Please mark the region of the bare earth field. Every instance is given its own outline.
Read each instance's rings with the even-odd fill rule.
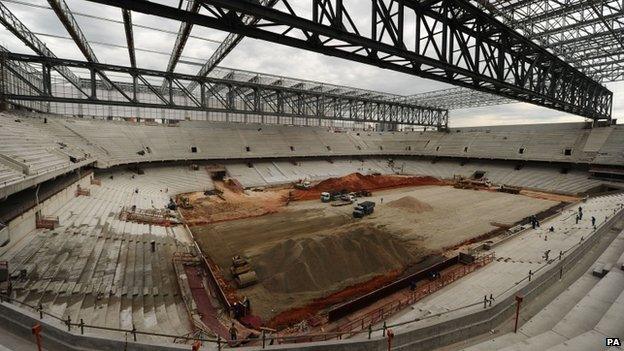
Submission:
[[[456,189],[450,186],[420,186],[378,191],[369,200],[375,201],[377,205],[373,214],[363,219],[354,219],[351,215],[353,206],[334,207],[316,200],[292,202],[287,206],[260,212],[260,216],[196,225],[191,228],[201,247],[221,268],[225,276],[229,278],[228,269],[233,255],[242,255],[249,258],[258,275],[259,284],[239,290],[239,294],[251,298],[253,313],[267,321],[284,311],[301,306],[350,286],[385,275],[397,275],[407,267],[448,248],[498,228],[495,224],[511,224],[556,205],[557,201],[497,192]],[[256,193],[248,191],[238,197],[253,199],[271,203],[271,191]],[[208,210],[212,200],[219,207],[224,200],[212,196],[197,200]],[[273,198],[283,199],[284,191],[280,190]]]

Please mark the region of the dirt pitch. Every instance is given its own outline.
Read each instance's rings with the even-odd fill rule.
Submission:
[[[334,207],[316,200],[291,202],[288,206],[283,206],[289,192],[283,189],[254,192],[248,191],[238,195],[242,200],[234,200],[260,210],[256,213],[234,212],[244,218],[192,226],[192,230],[201,247],[221,268],[226,278],[232,255],[248,256],[258,275],[259,284],[238,290],[239,295],[251,298],[253,312],[274,326],[288,320],[286,311],[308,305],[331,296],[348,287],[356,287],[371,281],[381,284],[396,277],[408,267],[443,252],[443,248],[451,247],[498,228],[494,225],[509,224],[558,204],[554,201],[504,193],[456,189],[450,186],[421,186],[375,191],[374,196],[366,199],[376,202],[375,214],[362,219],[355,219],[351,217],[352,206]],[[193,199],[209,210],[211,201],[218,205],[230,198],[230,194],[224,194],[226,200],[201,197]],[[281,201],[282,207],[274,206]]]

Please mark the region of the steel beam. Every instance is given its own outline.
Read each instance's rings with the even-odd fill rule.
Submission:
[[[223,41],[207,61],[202,66],[197,75],[201,77],[207,76],[233,49],[241,41],[243,37],[242,35],[234,33],[229,33]],[[260,19],[251,16],[247,16],[242,19],[246,23],[256,25]],[[269,7],[273,7],[278,0],[261,0],[259,4]],[[192,83],[187,88],[192,91],[197,87]]]
[[[98,60],[87,40],[70,10],[64,0],[48,0],[48,2],[65,28],[87,60],[91,62],[98,62]]]
[[[56,57],[56,55],[31,31],[4,5],[4,3],[0,2],[0,22],[11,32],[27,46],[32,50],[39,55],[49,57]],[[53,67],[58,73],[75,87],[81,93],[85,96],[90,95],[82,89],[80,83],[79,78],[70,70],[66,67]]]
[[[173,72],[178,62],[192,30],[193,24],[188,22],[182,21],[180,25],[176,39],[167,67],[167,72]],[[200,6],[200,1],[196,0],[188,0],[186,3],[186,10],[190,13],[198,13]]]
[[[371,10],[368,18],[355,21],[351,17],[349,5],[339,0],[311,0],[312,14],[298,15],[288,0],[280,1],[288,10],[282,11],[241,0],[206,0],[202,3],[209,9],[208,14],[193,14],[177,8],[148,1],[88,0],[94,2],[125,8],[144,13],[187,22],[325,54],[407,73],[575,114],[594,119],[611,119],[612,93],[553,54],[535,44],[465,0],[452,1],[434,0],[423,2],[370,0]],[[408,32],[403,22],[405,18],[414,18],[415,30]],[[262,19],[258,25],[248,24],[243,21],[246,15]]]
[[[623,2],[619,0],[564,0],[560,1],[540,0],[504,0],[500,1],[479,1],[488,10],[504,18],[510,26],[521,28],[530,38],[539,39],[544,47],[553,49],[575,67],[598,81],[614,81],[621,80],[624,69],[624,50],[620,42],[624,36],[624,26],[622,21],[624,17]],[[485,106],[490,104],[507,103],[508,99],[488,99],[487,95],[473,93],[466,89],[460,91],[453,89],[445,89],[417,95],[421,103],[425,104],[429,101],[446,105],[449,109]]]
[[[127,45],[128,49],[129,59],[131,67],[136,68],[136,57],[134,44],[134,40],[132,20],[131,11],[122,9],[122,15],[123,19]]]
[[[83,78],[84,84],[96,93],[88,98],[80,98],[70,92],[43,94],[24,94],[20,92],[5,91],[2,97],[9,100],[46,101],[64,103],[125,106],[236,113],[250,115],[296,117],[335,120],[344,120],[362,122],[431,126],[443,128],[448,126],[448,110],[421,106],[413,102],[399,101],[395,98],[379,99],[321,91],[314,91],[304,88],[285,85],[283,80],[272,81],[274,84],[259,83],[260,78],[244,81],[211,77],[204,77],[106,64],[11,53],[3,54],[2,69],[12,62],[51,66],[72,67],[105,73],[112,72],[137,78],[129,82],[108,82],[114,89],[113,93],[100,94],[104,82],[95,79],[93,74],[90,78]],[[149,82],[149,78],[166,79],[172,82],[163,94]],[[184,81],[196,81],[205,96],[194,94],[184,88]],[[136,99],[125,93],[132,91],[141,91],[145,94]],[[247,93],[254,90],[253,99]]]
[[[67,31],[87,60],[90,62],[98,63],[99,62],[96,55],[82,31],[78,23],[75,19],[70,9],[67,5],[64,0],[48,0],[48,2]],[[103,79],[104,83],[110,80],[100,72],[96,72]]]

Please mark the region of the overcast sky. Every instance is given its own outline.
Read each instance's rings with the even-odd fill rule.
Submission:
[[[445,84],[375,67],[245,37],[220,65],[229,67],[367,89],[405,95],[451,87]],[[581,117],[524,103],[503,105],[450,111],[450,122],[452,127],[484,125],[584,121]],[[95,52],[100,62],[123,65],[129,65],[127,50],[102,44],[126,45],[123,25],[77,15],[76,19]],[[166,69],[168,57],[162,53],[171,53],[176,35],[143,28],[134,27],[138,66],[162,70]],[[33,32],[69,37],[66,31],[51,9],[34,8],[4,0],[0,0]],[[182,59],[186,61],[198,62],[209,57],[227,33],[195,26],[186,47]],[[65,0],[72,11],[121,21],[121,13],[119,9],[92,3],[82,0]],[[57,56],[64,58],[85,59],[72,41],[53,37],[39,36]],[[179,22],[133,13],[133,24],[153,27],[177,33]],[[624,121],[624,82],[606,84],[614,93],[613,117]],[[0,32],[0,42],[11,51],[33,53],[9,32],[3,28]],[[176,71],[183,73],[196,73],[199,69],[197,65],[179,64]],[[18,0],[26,3],[48,7],[45,0]],[[160,0],[161,3],[178,3],[178,0]],[[307,0],[299,3],[309,4]]]

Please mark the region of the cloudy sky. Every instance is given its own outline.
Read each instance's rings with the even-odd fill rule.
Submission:
[[[245,38],[222,63],[222,66],[368,89],[405,95],[452,87],[445,84],[383,69],[249,38]],[[64,0],[76,15],[76,19],[100,61],[113,64],[129,65],[127,50],[121,46],[125,46],[125,37],[120,10],[82,0]],[[580,117],[523,103],[451,111],[451,126],[458,126],[583,121]],[[38,35],[57,56],[64,58],[85,59],[72,41],[65,39],[68,34],[45,0],[0,0],[7,7],[33,32],[56,36]],[[147,68],[165,70],[168,62],[167,54],[172,51],[179,22],[133,13],[134,30],[138,65]],[[227,33],[195,26],[182,57],[183,61],[198,63],[209,57]],[[614,93],[613,117],[624,121],[624,82],[606,84]],[[0,43],[13,52],[33,53],[3,27],[0,31]],[[179,64],[176,71],[183,73],[195,73],[200,69],[198,65]],[[177,4],[179,0],[158,0],[162,3]],[[102,18],[117,21],[117,23],[100,19]],[[303,4],[310,1],[299,1]]]

